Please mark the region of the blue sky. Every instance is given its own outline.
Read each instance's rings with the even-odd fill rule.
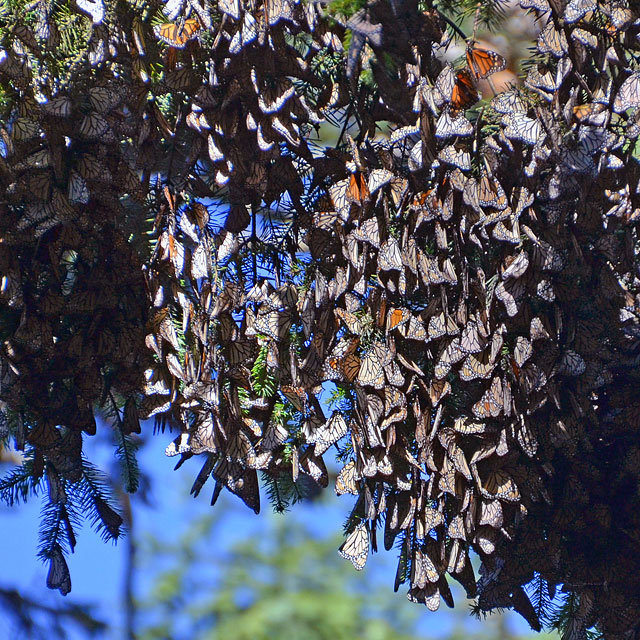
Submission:
[[[177,471],[173,471],[176,459],[165,458],[164,449],[173,437],[170,433],[150,436],[140,454],[141,465],[152,478],[152,506],[135,503],[135,536],[143,555],[151,536],[167,542],[175,541],[195,518],[211,511],[209,502],[213,484],[205,488],[197,499],[189,497],[189,489],[199,469],[198,464],[189,461]],[[72,591],[69,597],[79,601],[99,602],[99,612],[115,626],[109,638],[119,638],[122,624],[120,597],[124,566],[124,546],[104,542],[86,525],[78,536],[76,551],[68,560],[72,578]],[[1,559],[3,568],[0,583],[4,587],[13,586],[55,606],[62,596],[45,588],[47,569],[36,557],[41,499],[36,497],[26,504],[12,508],[0,507]],[[238,499],[226,492],[213,509],[219,510],[225,526],[216,528],[215,548],[228,549],[240,537],[259,536],[265,533],[267,518],[292,516],[274,516],[264,494],[262,513],[257,516]],[[294,506],[294,517],[311,524],[319,536],[324,537],[340,531],[353,502],[353,496],[336,497],[329,489],[327,499],[317,503],[305,503]],[[365,585],[378,580],[386,587],[399,608],[414,608],[419,606],[406,601],[406,588],[402,587],[397,594],[392,591],[397,559],[395,551],[372,554],[364,570],[354,576]],[[452,630],[454,619],[443,604],[437,613],[425,612],[420,618],[419,631],[429,638],[446,638]],[[87,438],[88,456],[103,468],[113,462],[111,452],[106,446],[92,447],[95,439]],[[516,633],[527,634],[528,626],[517,614],[509,614],[507,624]],[[142,594],[152,586],[145,577],[149,573],[138,570],[137,593]],[[4,616],[0,616],[0,640],[14,637]],[[482,629],[483,625],[469,617],[464,625],[469,635]],[[468,608],[461,590],[454,590],[457,607]],[[152,433],[151,423],[143,426],[143,433]]]

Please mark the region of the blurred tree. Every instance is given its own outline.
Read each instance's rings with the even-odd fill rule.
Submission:
[[[145,572],[166,560],[168,565],[154,577],[151,592],[140,604],[144,619],[156,619],[155,623],[143,625],[137,637],[141,640],[229,640],[261,640],[283,638],[290,640],[388,640],[405,640],[434,637],[456,640],[524,640],[528,638],[558,638],[557,634],[530,634],[525,636],[514,634],[507,624],[508,615],[500,614],[489,616],[483,624],[473,623],[462,606],[427,618],[434,634],[426,636],[420,622],[424,615],[418,608],[398,606],[404,604],[402,595],[391,596],[383,580],[377,579],[374,570],[365,582],[335,551],[341,539],[333,536],[320,537],[293,512],[285,518],[275,515],[266,518],[259,535],[242,536],[228,549],[211,543],[220,539],[225,520],[216,515],[208,515],[193,522],[183,536],[174,543],[166,544],[155,539],[140,547],[147,550],[142,559]],[[445,637],[439,627],[444,621],[453,628]]]

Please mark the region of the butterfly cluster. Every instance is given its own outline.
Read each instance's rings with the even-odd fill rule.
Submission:
[[[506,57],[467,38],[462,59],[445,63],[442,53],[457,34],[446,15],[408,0],[376,0],[349,17],[297,0],[141,3],[122,5],[78,1],[75,49],[56,30],[58,7],[36,2],[37,24],[15,16],[0,50],[1,109],[0,180],[6,195],[0,206],[3,333],[0,392],[16,443],[29,454],[33,479],[47,478],[50,502],[61,512],[61,535],[74,545],[72,522],[64,519],[66,489],[85,478],[81,434],[95,434],[94,407],[109,409],[125,460],[140,416],[179,433],[165,450],[182,464],[198,455],[201,465],[191,491],[197,496],[212,477],[214,503],[225,487],[258,513],[261,485],[276,499],[330,484],[325,458],[335,450],[342,465],[335,482],[335,493],[356,497],[340,553],[361,570],[382,536],[384,549],[401,549],[395,587],[407,584],[409,599],[437,610],[441,600],[453,607],[449,578],[459,581],[481,610],[515,608],[538,630],[559,585],[575,599],[566,638],[578,639],[595,623],[611,639],[634,631],[640,611],[637,537],[639,309],[637,226],[640,216],[638,153],[640,13],[622,2],[522,0],[521,6],[539,25],[537,48],[521,85],[481,99],[493,76],[507,67]],[[50,586],[67,592],[71,584],[60,541],[44,553],[51,563]],[[115,514],[96,501],[108,531],[117,530]],[[335,394],[330,410],[318,400],[324,389]],[[473,551],[483,560],[478,578],[469,559]],[[60,48],[65,67],[42,53]]]

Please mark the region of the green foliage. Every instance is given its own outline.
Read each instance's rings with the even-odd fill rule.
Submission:
[[[11,506],[26,502],[31,495],[37,495],[42,488],[42,480],[34,478],[33,467],[34,462],[32,457],[25,456],[21,465],[14,468],[5,474],[0,480],[0,498],[7,506]]]

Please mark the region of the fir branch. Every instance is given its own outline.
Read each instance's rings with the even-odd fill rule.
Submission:
[[[33,475],[33,458],[25,458],[22,465],[15,467],[6,474],[0,481],[0,500],[9,506],[26,502],[29,496],[38,494],[42,487],[41,478],[36,479]]]
[[[85,516],[90,519],[92,528],[105,540],[117,540],[123,533],[122,529],[123,519],[117,511],[117,501],[107,477],[98,469],[87,460],[83,460],[83,474],[81,482],[77,486],[79,487],[78,491]]]
[[[129,493],[134,493],[138,490],[140,473],[136,453],[138,446],[138,439],[132,436],[125,436],[121,429],[117,429],[119,441],[115,454],[120,462],[124,488]]]

